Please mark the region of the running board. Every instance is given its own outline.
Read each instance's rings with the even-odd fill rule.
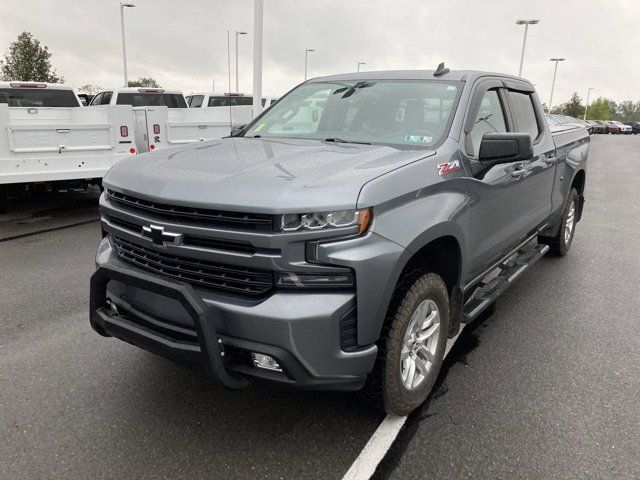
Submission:
[[[475,319],[501,295],[522,273],[538,261],[549,249],[549,245],[535,245],[534,247],[524,248],[519,250],[508,260],[499,267],[501,271],[498,275],[485,283],[481,283],[471,298],[465,304],[463,308],[462,323],[469,323]]]

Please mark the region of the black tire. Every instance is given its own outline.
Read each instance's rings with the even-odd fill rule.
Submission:
[[[554,256],[561,257],[567,254],[571,246],[575,233],[578,208],[578,200],[579,196],[576,189],[572,188],[569,193],[561,219],[561,224],[558,233],[555,237],[539,237],[538,239],[540,243],[547,244],[550,248],[549,253]],[[567,221],[572,204],[574,208],[574,214],[572,227],[570,235],[567,240],[565,234],[568,226]]]
[[[436,380],[443,361],[449,329],[449,297],[445,283],[438,275],[431,273],[417,272],[402,278],[397,286],[386,317],[381,337],[378,343],[379,352],[373,369],[360,393],[361,398],[367,403],[388,413],[403,416],[410,413],[425,401]],[[414,313],[425,300],[431,300],[436,304],[440,319],[440,327],[436,333],[437,339],[433,360],[420,384],[411,391],[403,385],[401,374],[401,355],[405,334]]]

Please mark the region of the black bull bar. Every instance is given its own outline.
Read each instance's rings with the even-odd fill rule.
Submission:
[[[202,299],[188,283],[169,281],[157,276],[138,271],[126,270],[116,265],[101,265],[92,275],[90,283],[90,322],[93,329],[104,335],[105,333],[104,325],[113,324],[107,306],[107,283],[112,280],[143,289],[178,301],[193,319],[202,357],[208,374],[213,378],[218,380],[227,387],[236,389],[244,387],[248,384],[247,380],[233,376],[226,370],[223,361],[224,352],[222,342],[216,332],[211,313]],[[132,342],[143,346],[149,343],[148,338],[132,329],[128,329],[127,335]]]

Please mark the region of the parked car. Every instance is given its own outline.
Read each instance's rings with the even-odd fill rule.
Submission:
[[[634,134],[636,134],[640,133],[640,122],[626,122],[626,125],[631,126],[633,135]]]
[[[89,184],[100,184],[103,174],[119,160],[136,153],[129,131],[133,134],[133,118],[131,106],[108,106],[97,113],[81,107],[80,100],[70,87],[64,85],[38,82],[0,82],[0,123],[2,127],[0,134],[0,211],[7,210],[7,200],[10,194],[33,189],[34,187],[52,189],[86,188]]]
[[[607,133],[606,130],[606,126],[600,122],[595,120],[588,120],[588,121],[592,126],[593,133],[598,134],[602,134]]]
[[[100,201],[102,236],[91,281],[90,323],[96,331],[179,361],[202,363],[210,374],[232,389],[245,386],[251,377],[308,389],[362,390],[362,397],[390,413],[406,415],[425,401],[443,362],[447,340],[456,336],[462,325],[478,317],[518,277],[547,252],[562,256],[569,252],[583,207],[589,137],[582,126],[561,126],[552,134],[533,86],[522,78],[475,71],[450,71],[442,65],[435,71],[364,72],[311,79],[290,92],[234,136],[139,157],[114,166],[104,180],[106,190]],[[318,119],[307,113],[312,104]]]
[[[619,121],[611,121],[611,123],[612,123],[619,127],[620,131],[619,133],[624,134],[631,134],[633,130],[631,126],[623,123]]]
[[[620,127],[613,122],[611,121],[603,121],[607,129],[607,133],[610,134],[619,134],[622,132],[621,131]]]

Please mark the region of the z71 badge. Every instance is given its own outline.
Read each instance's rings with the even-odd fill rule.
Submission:
[[[454,160],[447,162],[441,163],[437,165],[438,169],[438,175],[442,175],[461,169],[459,160]]]

